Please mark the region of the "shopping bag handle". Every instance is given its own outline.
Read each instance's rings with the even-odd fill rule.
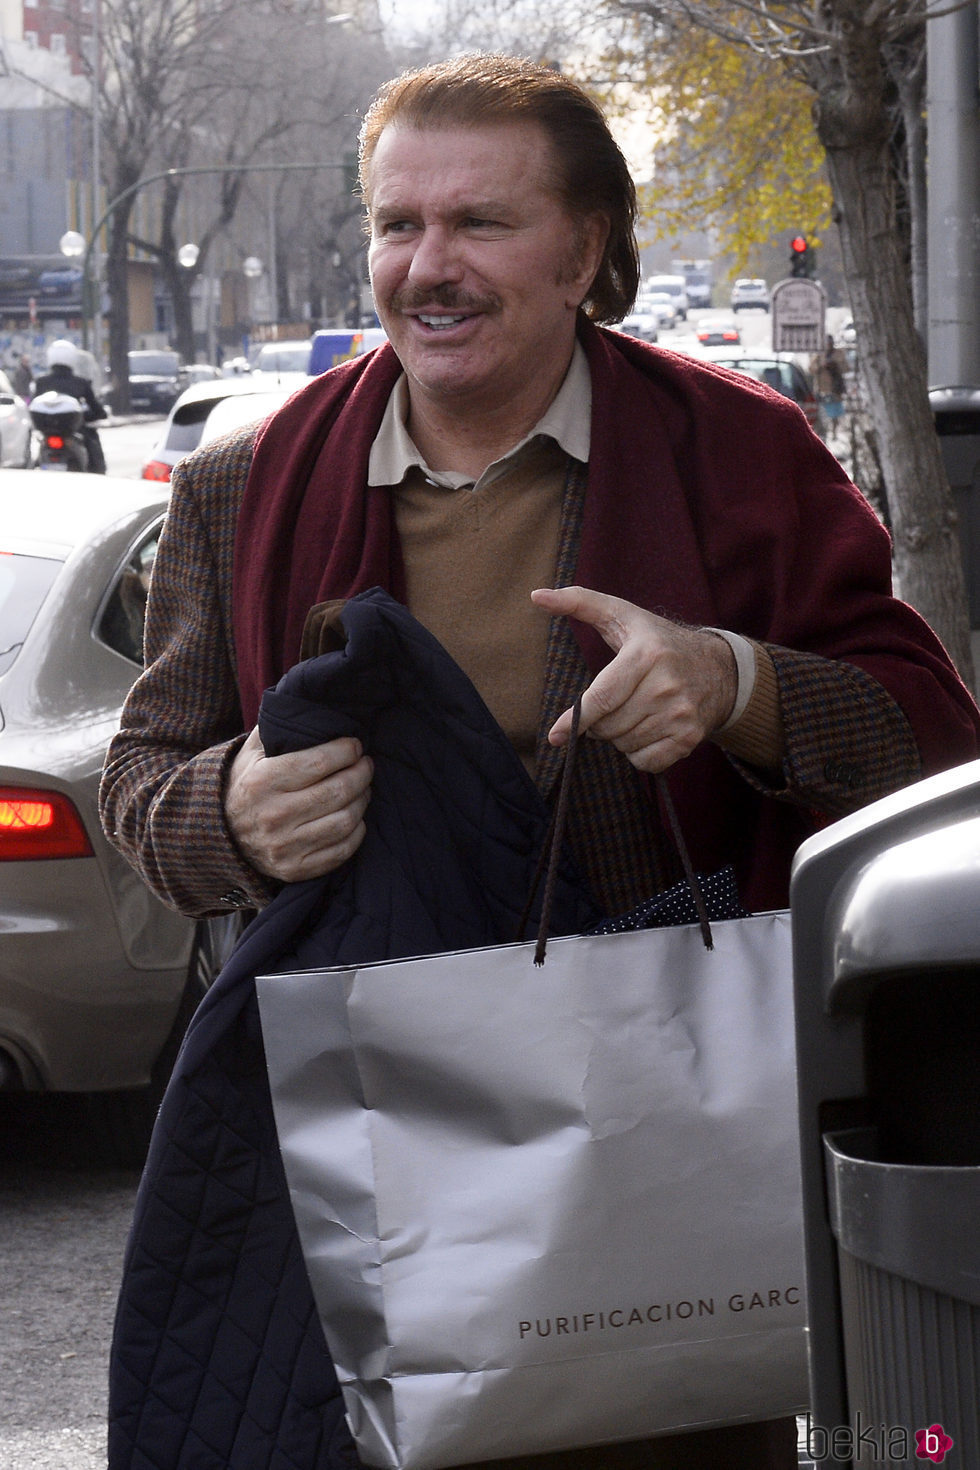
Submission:
[[[531,887],[531,891],[520,923],[519,938],[523,936],[546,858],[547,866],[538,933],[533,959],[535,966],[543,966],[549,934],[553,899],[565,830],[570,790],[578,742],[582,697],[580,692],[573,705],[571,722],[558,794]],[[713,940],[706,906],[680,826],[673,800],[663,773],[656,773],[654,780],[697,912],[703,941],[706,949],[713,949]]]

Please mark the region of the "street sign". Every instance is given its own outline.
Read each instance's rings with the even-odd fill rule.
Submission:
[[[777,352],[818,352],[825,346],[826,293],[818,281],[800,278],[786,278],[773,287],[771,299],[772,349]]]

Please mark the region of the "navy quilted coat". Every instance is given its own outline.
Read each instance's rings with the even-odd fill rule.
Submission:
[[[252,924],[200,1008],[188,1033],[156,1125],[137,1200],[117,1312],[110,1370],[109,1470],[331,1470],[358,1464],[309,1287],[289,1202],[272,1117],[253,982],[256,973],[466,948],[515,939],[550,815],[531,779],[470,682],[431,635],[384,592],[375,588],[349,601],[342,615],[347,646],[296,666],[264,698],[258,724],[267,753],[279,754],[347,733],[357,734],[376,765],[365,840],[354,859],[328,878],[286,886]],[[564,866],[551,926],[554,933],[581,932],[599,917],[569,865]]]

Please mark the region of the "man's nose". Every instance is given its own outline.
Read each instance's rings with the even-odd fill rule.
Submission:
[[[408,276],[415,286],[429,287],[449,281],[458,282],[462,275],[462,265],[452,232],[442,226],[428,226],[422,232],[416,244]]]

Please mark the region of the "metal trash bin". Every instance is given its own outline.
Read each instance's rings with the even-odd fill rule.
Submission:
[[[812,1405],[807,1421],[807,1448],[816,1464],[917,1465],[921,1444],[941,1455],[942,1435],[951,1438],[950,1465],[980,1467],[980,986],[980,767],[978,760],[917,784],[844,819],[803,844],[794,863],[791,896]]]
[[[980,387],[951,386],[930,389],[929,397],[944,462],[957,514],[971,628],[980,628]]]

